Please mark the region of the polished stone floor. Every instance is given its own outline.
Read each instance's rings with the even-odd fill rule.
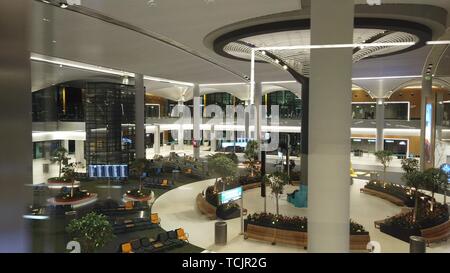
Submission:
[[[215,180],[206,180],[183,186],[168,192],[159,197],[153,205],[152,211],[160,213],[162,227],[167,230],[177,228],[181,226],[189,233],[191,243],[207,250],[215,252],[264,252],[307,252],[301,248],[281,244],[273,245],[252,240],[244,240],[240,234],[240,218],[228,220],[228,244],[224,246],[215,246],[214,241],[214,227],[215,221],[209,220],[198,211],[195,202],[196,196],[208,186],[213,184]],[[364,186],[365,181],[356,179],[351,187],[351,218],[362,225],[370,232],[371,240],[379,242],[381,246],[381,252],[395,253],[409,253],[409,244],[376,230],[373,222],[399,213],[401,208],[379,198],[361,193],[359,189]],[[260,189],[254,189],[244,192],[244,207],[250,213],[263,211],[264,202],[260,195]],[[306,216],[308,209],[292,207],[286,200],[286,194],[280,199],[280,214],[294,216]],[[450,252],[450,242],[435,244],[431,248],[427,248],[427,252]],[[267,198],[267,212],[275,212],[275,199],[269,194]],[[295,187],[289,186],[285,192],[289,193],[293,191]],[[438,195],[437,199],[442,201],[442,196]]]

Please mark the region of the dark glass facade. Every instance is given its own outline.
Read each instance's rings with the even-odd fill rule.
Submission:
[[[130,162],[134,157],[134,119],[135,115],[134,108],[134,90],[132,86],[123,85],[108,83],[88,83],[84,98],[85,104],[86,130],[86,135],[85,154],[88,164],[117,164]]]

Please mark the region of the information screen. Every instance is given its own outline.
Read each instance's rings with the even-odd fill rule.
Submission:
[[[226,204],[240,199],[242,198],[242,194],[243,190],[242,187],[239,187],[225,191],[219,193],[219,201],[220,205]]]
[[[89,177],[92,178],[124,178],[128,177],[128,165],[89,165]]]

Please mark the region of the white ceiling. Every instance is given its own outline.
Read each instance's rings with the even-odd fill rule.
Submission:
[[[32,42],[31,51],[52,56],[164,78],[189,82],[205,83],[240,82],[241,78],[204,60],[138,33],[77,13],[33,1]],[[156,33],[185,46],[199,54],[231,68],[235,72],[249,75],[250,71],[250,63],[228,59],[218,55],[204,44],[204,36],[222,27],[257,17],[296,10],[299,8],[299,0],[217,0],[208,4],[203,0],[155,0],[156,6],[150,7],[147,0],[124,1],[120,0],[82,0],[83,6],[148,31]],[[354,66],[354,77],[420,74],[425,60],[430,48],[427,47],[401,55],[362,61]],[[256,73],[262,81],[279,81],[292,80],[291,76],[283,70],[268,64],[258,64]],[[58,80],[58,70],[45,70],[41,67],[42,77],[37,76],[33,77],[33,86],[41,86]],[[382,3],[407,3],[436,5],[450,10],[450,0],[382,0]],[[81,71],[75,71],[73,75],[67,76],[68,79],[87,76]],[[356,0],[356,3],[365,3],[365,0]]]

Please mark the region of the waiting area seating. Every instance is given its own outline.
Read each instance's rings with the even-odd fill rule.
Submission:
[[[150,177],[146,177],[148,178],[145,178],[143,183],[144,187],[148,188],[167,189],[172,189],[174,185],[173,186],[173,182],[166,178]]]
[[[140,218],[121,220],[116,220],[112,223],[113,231],[116,235],[117,234],[135,231],[150,229],[154,228],[159,227],[160,223],[160,219],[157,213],[152,213],[149,218]]]
[[[399,198],[396,197],[392,195],[378,191],[366,188],[361,188],[360,191],[361,193],[365,193],[371,195],[384,199],[391,202],[392,203],[399,206],[405,206],[405,202]]]
[[[444,223],[430,228],[424,229],[421,230],[421,234],[422,236],[425,240],[428,246],[432,243],[434,243],[442,241],[447,241],[447,240],[450,236],[450,220],[449,220]]]
[[[135,213],[141,211],[148,210],[149,206],[148,205],[143,203],[137,202],[128,201],[123,205],[100,205],[95,207],[94,210],[95,211],[100,214],[108,215],[127,214]]]
[[[185,245],[188,241],[188,235],[182,227],[178,229],[164,232],[158,234],[156,239],[149,238],[145,237],[139,239],[135,239],[128,242],[122,243],[120,246],[119,252],[124,253],[153,253],[164,252]]]

